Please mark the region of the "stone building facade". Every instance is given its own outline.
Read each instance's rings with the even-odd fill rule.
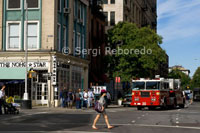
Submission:
[[[125,21],[132,22],[137,23],[135,24],[139,27],[149,26],[156,31],[157,21],[157,16],[156,9],[157,1],[155,0],[102,0],[104,4],[103,5],[103,11],[105,15],[106,17],[107,15],[107,28],[116,24],[119,22]]]
[[[89,4],[88,0],[0,0],[0,4],[0,58],[0,82],[4,83],[8,87],[6,94],[12,96],[17,95],[23,99],[24,88],[25,70],[26,63],[25,62],[25,45],[27,42],[28,48],[28,69],[32,69],[37,72],[37,78],[33,79],[32,83],[29,78],[28,93],[33,105],[39,105],[37,104],[59,107],[59,94],[62,89],[71,89],[75,91],[79,88],[88,88],[88,76],[89,62],[85,56],[77,52],[77,49],[80,50],[88,48],[87,25],[88,8]],[[28,10],[26,13],[26,1],[28,4]]]

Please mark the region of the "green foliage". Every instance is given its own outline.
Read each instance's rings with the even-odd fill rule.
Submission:
[[[184,73],[177,69],[175,69],[171,71],[168,75],[169,78],[178,79],[182,80],[181,81],[181,87],[182,89],[186,89],[188,85],[189,86],[190,86],[190,82],[191,80],[189,76],[188,76]]]
[[[199,66],[193,76],[192,81],[191,79],[191,84],[190,85],[192,89],[195,88],[199,88],[200,86],[200,68]]]
[[[127,22],[121,22],[108,31],[108,40],[110,43],[111,48],[119,50],[122,49],[122,50],[129,49],[129,51],[133,51],[128,54],[122,54],[118,53],[113,55],[109,55],[105,58],[109,64],[108,70],[110,74],[114,77],[116,76],[120,76],[123,82],[124,81],[130,81],[131,78],[138,77],[152,77],[156,76],[152,72],[157,70],[160,62],[166,62],[166,54],[164,50],[158,45],[162,43],[162,37],[158,35],[152,30],[148,27],[141,28],[137,28],[135,24]],[[153,53],[147,54],[147,50],[149,50]]]

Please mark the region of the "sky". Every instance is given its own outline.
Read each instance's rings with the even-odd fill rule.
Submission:
[[[181,65],[187,69],[189,69],[191,72],[190,76],[192,77],[198,66],[199,68],[200,64],[200,0],[157,0],[158,3],[157,8],[158,22],[157,29],[157,33],[163,37],[163,44],[160,46],[164,49],[165,49],[169,57],[169,66],[180,65]]]

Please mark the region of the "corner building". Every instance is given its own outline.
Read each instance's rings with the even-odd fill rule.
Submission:
[[[25,67],[26,66],[25,59],[25,46],[26,42],[28,46],[28,70],[32,69],[37,72],[37,78],[28,81],[28,87],[29,99],[32,99],[32,105],[43,105],[51,107],[55,107],[59,106],[59,94],[61,89],[66,88],[75,91],[79,88],[88,88],[88,66],[89,62],[86,56],[81,54],[77,54],[76,50],[77,48],[82,49],[88,48],[87,21],[87,15],[89,3],[88,0],[0,0],[0,22],[1,26],[0,33],[0,83],[7,85],[6,95],[11,96],[19,96],[22,100],[24,91]],[[26,1],[28,4],[28,11],[26,11]]]

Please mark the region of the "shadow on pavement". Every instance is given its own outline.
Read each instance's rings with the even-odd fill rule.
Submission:
[[[55,131],[66,130],[68,129],[87,126],[92,123],[93,120],[92,115],[88,114],[32,114],[34,115],[30,115],[22,116],[18,118],[12,120],[10,119],[6,121],[1,121],[0,124],[0,131]]]

